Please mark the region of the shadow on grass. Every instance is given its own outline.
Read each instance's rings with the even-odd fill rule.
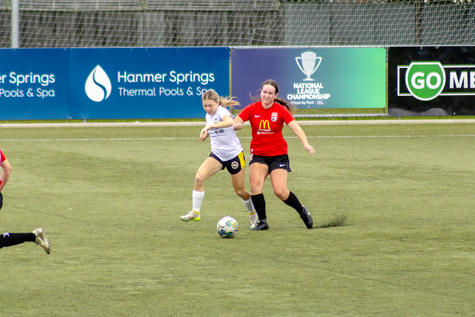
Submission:
[[[314,229],[319,229],[330,228],[335,227],[344,226],[346,221],[347,221],[347,216],[343,215],[336,215],[327,222],[316,226],[315,225]]]

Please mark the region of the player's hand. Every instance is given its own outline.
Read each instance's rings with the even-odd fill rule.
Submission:
[[[206,140],[206,139],[208,136],[208,132],[209,128],[207,127],[205,127],[201,130],[200,135],[200,141],[202,141]]]
[[[234,130],[240,130],[243,126],[243,122],[234,122],[233,125]]]
[[[312,157],[315,153],[315,149],[309,144],[308,143],[305,147],[306,150],[309,151],[310,155],[312,155]]]

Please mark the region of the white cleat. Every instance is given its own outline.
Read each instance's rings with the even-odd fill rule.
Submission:
[[[50,243],[43,229],[42,228],[38,228],[33,230],[33,234],[34,234],[36,238],[35,243],[39,245],[40,247],[44,249],[44,251],[48,254],[50,254]]]
[[[186,222],[191,221],[199,221],[200,219],[200,213],[192,210],[186,214],[180,217],[181,220]]]
[[[249,214],[249,227],[252,231],[255,228],[259,220],[256,212],[254,210],[254,212]]]

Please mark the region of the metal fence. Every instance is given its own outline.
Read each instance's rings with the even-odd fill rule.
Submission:
[[[475,4],[471,2],[429,1],[401,0],[397,1],[361,0],[352,1],[332,0],[325,1],[227,0],[176,0],[118,0],[19,0],[18,47],[146,47],[169,46],[251,46],[258,45],[287,46],[291,45],[308,46],[322,46],[331,45],[354,46],[370,45],[379,46],[415,45],[473,45],[475,41]],[[12,19],[11,0],[5,0],[0,5],[0,47],[12,47]]]

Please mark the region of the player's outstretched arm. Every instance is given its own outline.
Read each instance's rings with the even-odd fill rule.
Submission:
[[[244,121],[238,116],[237,115],[234,119],[233,124],[235,130],[239,130],[243,127]]]
[[[302,143],[304,147],[311,155],[315,155],[315,150],[312,145],[309,144],[305,133],[301,127],[296,121],[297,120],[292,120],[288,125]]]

